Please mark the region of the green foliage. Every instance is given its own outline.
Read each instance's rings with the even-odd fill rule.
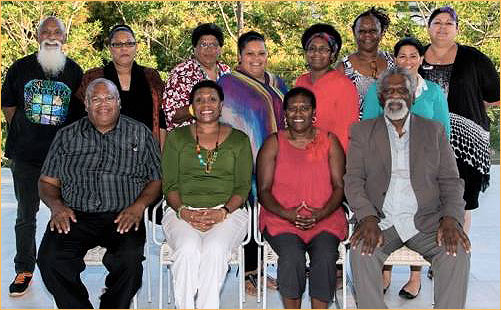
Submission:
[[[425,43],[429,42],[426,26],[427,17],[435,7],[449,4],[455,8],[460,18],[460,31],[457,42],[476,47],[490,57],[498,69],[500,61],[499,48],[499,1],[493,1],[442,1],[438,2],[416,1],[410,2],[302,1],[297,2],[285,1],[147,1],[77,1],[73,2],[65,1],[1,1],[1,37],[2,59],[1,77],[5,77],[6,70],[14,61],[37,50],[36,27],[42,17],[53,14],[61,18],[67,27],[69,36],[65,51],[86,70],[100,65],[111,58],[106,41],[112,26],[121,23],[129,24],[134,30],[139,43],[137,61],[141,64],[158,69],[163,79],[167,79],[170,70],[192,54],[191,32],[199,23],[214,22],[224,30],[225,44],[222,50],[221,60],[234,68],[237,64],[237,36],[246,31],[255,30],[265,35],[269,52],[268,69],[283,78],[289,86],[293,85],[296,78],[306,70],[300,39],[304,30],[314,23],[323,22],[332,24],[341,34],[343,45],[339,58],[354,52],[356,47],[351,28],[352,23],[357,15],[373,6],[384,8],[390,16],[391,24],[381,43],[381,50],[392,51],[395,43],[404,36],[413,35]],[[499,108],[488,111],[493,124],[491,134],[493,147],[499,148]],[[238,7],[243,8],[243,29],[238,29]],[[5,138],[5,124],[2,119],[2,150]]]

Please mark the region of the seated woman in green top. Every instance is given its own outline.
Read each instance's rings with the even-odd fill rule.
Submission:
[[[418,74],[418,70],[423,61],[424,55],[424,48],[418,40],[414,38],[409,37],[401,40],[394,46],[394,54],[396,61],[396,65],[407,69],[416,82],[415,100],[410,110],[415,114],[423,117],[441,122],[445,129],[448,139],[450,135],[450,120],[447,100],[440,86],[433,82],[424,79]],[[369,119],[378,117],[384,113],[377,97],[376,84],[370,86],[364,99],[362,119]],[[420,276],[421,270],[421,266],[411,266],[411,272],[409,280],[402,288],[399,292],[399,296],[408,299],[413,299],[419,294],[421,286],[421,280]],[[386,293],[391,281],[391,274],[392,266],[384,266],[383,279],[383,292]]]
[[[447,100],[440,86],[434,82],[424,79],[418,74],[418,70],[423,61],[424,55],[424,47],[416,38],[408,37],[398,41],[394,47],[394,54],[397,67],[406,68],[414,79],[416,83],[415,101],[411,108],[411,112],[417,115],[430,119],[438,121],[444,126],[447,136],[450,137],[450,123],[448,105]],[[376,82],[369,87],[363,102],[363,112],[362,119],[369,119],[378,117],[384,113],[377,97]]]
[[[247,135],[240,131],[219,123],[224,96],[222,88],[213,81],[206,80],[194,85],[190,95],[190,108],[197,123],[176,129],[167,136],[162,160],[163,180],[163,192],[170,207],[166,212],[162,220],[166,240],[173,252],[174,261],[172,265],[175,301],[177,309],[192,309],[196,307],[203,309],[219,309],[219,294],[227,272],[227,265],[233,248],[239,245],[246,235],[248,219],[246,210],[241,208],[249,193],[251,185],[252,159],[251,147]]]

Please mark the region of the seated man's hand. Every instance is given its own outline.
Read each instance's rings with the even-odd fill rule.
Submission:
[[[447,255],[451,255],[456,256],[458,242],[461,243],[466,252],[469,253],[471,249],[471,245],[469,239],[462,229],[459,226],[457,222],[453,217],[446,216],[441,219],[437,234],[437,242],[440,247],[444,244]]]
[[[136,231],[138,230],[141,223],[142,215],[143,217],[144,208],[137,204],[133,204],[121,211],[117,217],[113,222],[118,224],[117,228],[117,232],[121,234],[128,232],[134,225]]]
[[[371,256],[376,247],[383,245],[383,235],[378,225],[378,219],[373,216],[368,216],[362,220],[359,226],[350,239],[351,244],[353,248],[357,248],[362,241],[361,255],[367,254]]]
[[[58,207],[56,206],[51,209],[51,217],[49,225],[51,231],[57,230],[58,233],[63,233],[67,234],[70,230],[70,220],[75,223],[77,222],[75,214],[72,209],[68,207],[63,205]]]

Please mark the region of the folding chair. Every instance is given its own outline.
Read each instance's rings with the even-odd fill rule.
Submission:
[[[85,261],[86,266],[103,266],[102,260],[107,249],[102,247],[98,246],[87,251],[87,252],[84,258],[84,263]],[[137,293],[135,294],[133,298],[133,309],[138,309]],[[57,309],[57,307],[54,297],[53,299],[54,309]]]
[[[257,286],[258,294],[258,302],[260,302],[261,286],[261,269],[263,269],[262,284],[264,288],[263,293],[262,308],[267,309],[267,289],[266,289],[268,273],[268,265],[276,265],[278,261],[278,256],[266,240],[263,239],[258,227],[258,222],[261,206],[258,202],[258,207],[253,211],[254,221],[254,237],[257,244],[259,245],[258,250],[258,288]],[[347,254],[347,250],[349,246],[349,237],[347,240],[340,242],[338,250],[339,252],[339,257],[335,264],[342,264],[343,285],[342,287],[343,295],[343,309],[346,309],[347,305],[347,274],[346,270]],[[334,301],[339,309],[339,301],[336,292],[334,292]],[[261,268],[261,251],[263,251],[263,262],[264,268]],[[309,264],[309,259],[308,254],[306,252],[307,264]],[[351,235],[351,225],[349,225],[349,236]]]
[[[170,269],[173,262],[172,251],[163,237],[160,241],[156,235],[156,229],[153,229],[152,234],[152,239],[154,243],[160,246],[159,261],[159,290],[158,294],[159,302],[159,309],[162,309],[163,305],[163,267],[167,265],[167,280],[166,284],[168,304],[171,304],[171,290],[170,286],[171,282]],[[252,231],[251,228],[251,212],[248,202],[246,202],[245,207],[248,213],[248,219],[247,236],[241,244],[233,250],[229,264],[232,265],[238,265],[239,271],[238,270],[239,286],[239,308],[243,310],[243,304],[245,301],[245,293],[244,288],[245,282],[244,278],[245,274],[244,270],[244,252],[243,248],[250,240]],[[153,211],[153,223],[156,223],[156,218],[157,214],[156,209],[160,206],[156,205]],[[167,204],[164,202],[163,206],[165,211]]]

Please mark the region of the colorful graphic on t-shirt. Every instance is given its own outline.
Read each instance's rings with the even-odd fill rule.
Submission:
[[[35,79],[28,82],[24,87],[25,113],[28,119],[32,122],[37,124],[52,125],[59,125],[65,122],[68,113],[68,109],[71,97],[71,89],[64,83],[56,81]]]

